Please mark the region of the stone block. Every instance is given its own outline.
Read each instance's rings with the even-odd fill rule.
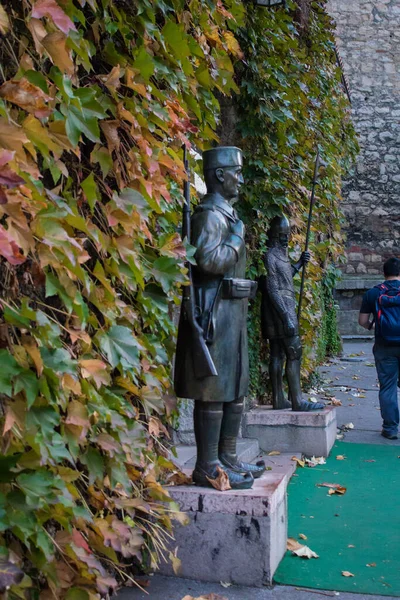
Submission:
[[[276,457],[271,461],[272,471],[266,471],[262,477],[255,481],[252,489],[220,492],[212,488],[203,488],[195,486],[181,486],[168,488],[170,495],[180,506],[181,510],[188,514],[190,521],[187,526],[177,525],[174,530],[175,541],[170,541],[170,549],[174,551],[177,546],[177,555],[181,562],[180,577],[209,582],[225,582],[233,584],[260,587],[271,584],[273,575],[286,550],[287,528],[287,507],[286,490],[288,482],[295,469],[295,462],[291,460],[292,454]],[[170,563],[160,565],[161,574],[174,576]]]
[[[336,408],[328,407],[320,411],[310,412],[297,412],[287,409],[277,411],[268,406],[263,406],[255,409],[245,415],[244,433],[246,437],[258,439],[261,450],[267,451],[276,450],[283,452],[300,452],[308,456],[328,456],[331,449],[336,439]]]

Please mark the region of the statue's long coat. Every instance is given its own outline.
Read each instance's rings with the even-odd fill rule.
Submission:
[[[239,220],[232,206],[218,194],[207,194],[192,216],[191,223],[191,244],[197,248],[195,256],[197,264],[192,270],[192,274],[200,322],[205,330],[209,311],[215,301],[212,313],[211,329],[212,341],[207,345],[219,375],[198,380],[194,374],[191,347],[191,328],[181,313],[179,326],[175,366],[175,391],[178,397],[187,398],[210,402],[230,402],[247,394],[248,388],[248,361],[247,328],[246,324],[248,299],[223,299],[221,293],[221,279],[226,278],[245,278],[246,254],[244,240],[232,233],[231,225]]]

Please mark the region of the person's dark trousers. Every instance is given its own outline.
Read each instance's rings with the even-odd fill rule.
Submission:
[[[399,423],[399,412],[397,390],[400,368],[400,346],[385,346],[377,344],[376,343],[373,350],[380,387],[379,392],[379,398],[382,420],[383,418],[383,432],[388,435],[397,435]]]

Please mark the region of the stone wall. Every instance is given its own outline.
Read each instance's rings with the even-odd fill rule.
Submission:
[[[336,21],[338,46],[349,84],[352,101],[352,114],[359,137],[361,150],[355,170],[345,183],[343,191],[344,203],[343,207],[347,222],[347,264],[345,268],[346,275],[363,276],[378,276],[382,271],[382,263],[387,256],[400,255],[400,0],[328,0],[328,10]]]

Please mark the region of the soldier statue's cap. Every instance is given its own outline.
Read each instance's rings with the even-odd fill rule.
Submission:
[[[233,146],[220,146],[203,152],[203,169],[204,171],[212,169],[243,166],[243,161],[242,150]]]

